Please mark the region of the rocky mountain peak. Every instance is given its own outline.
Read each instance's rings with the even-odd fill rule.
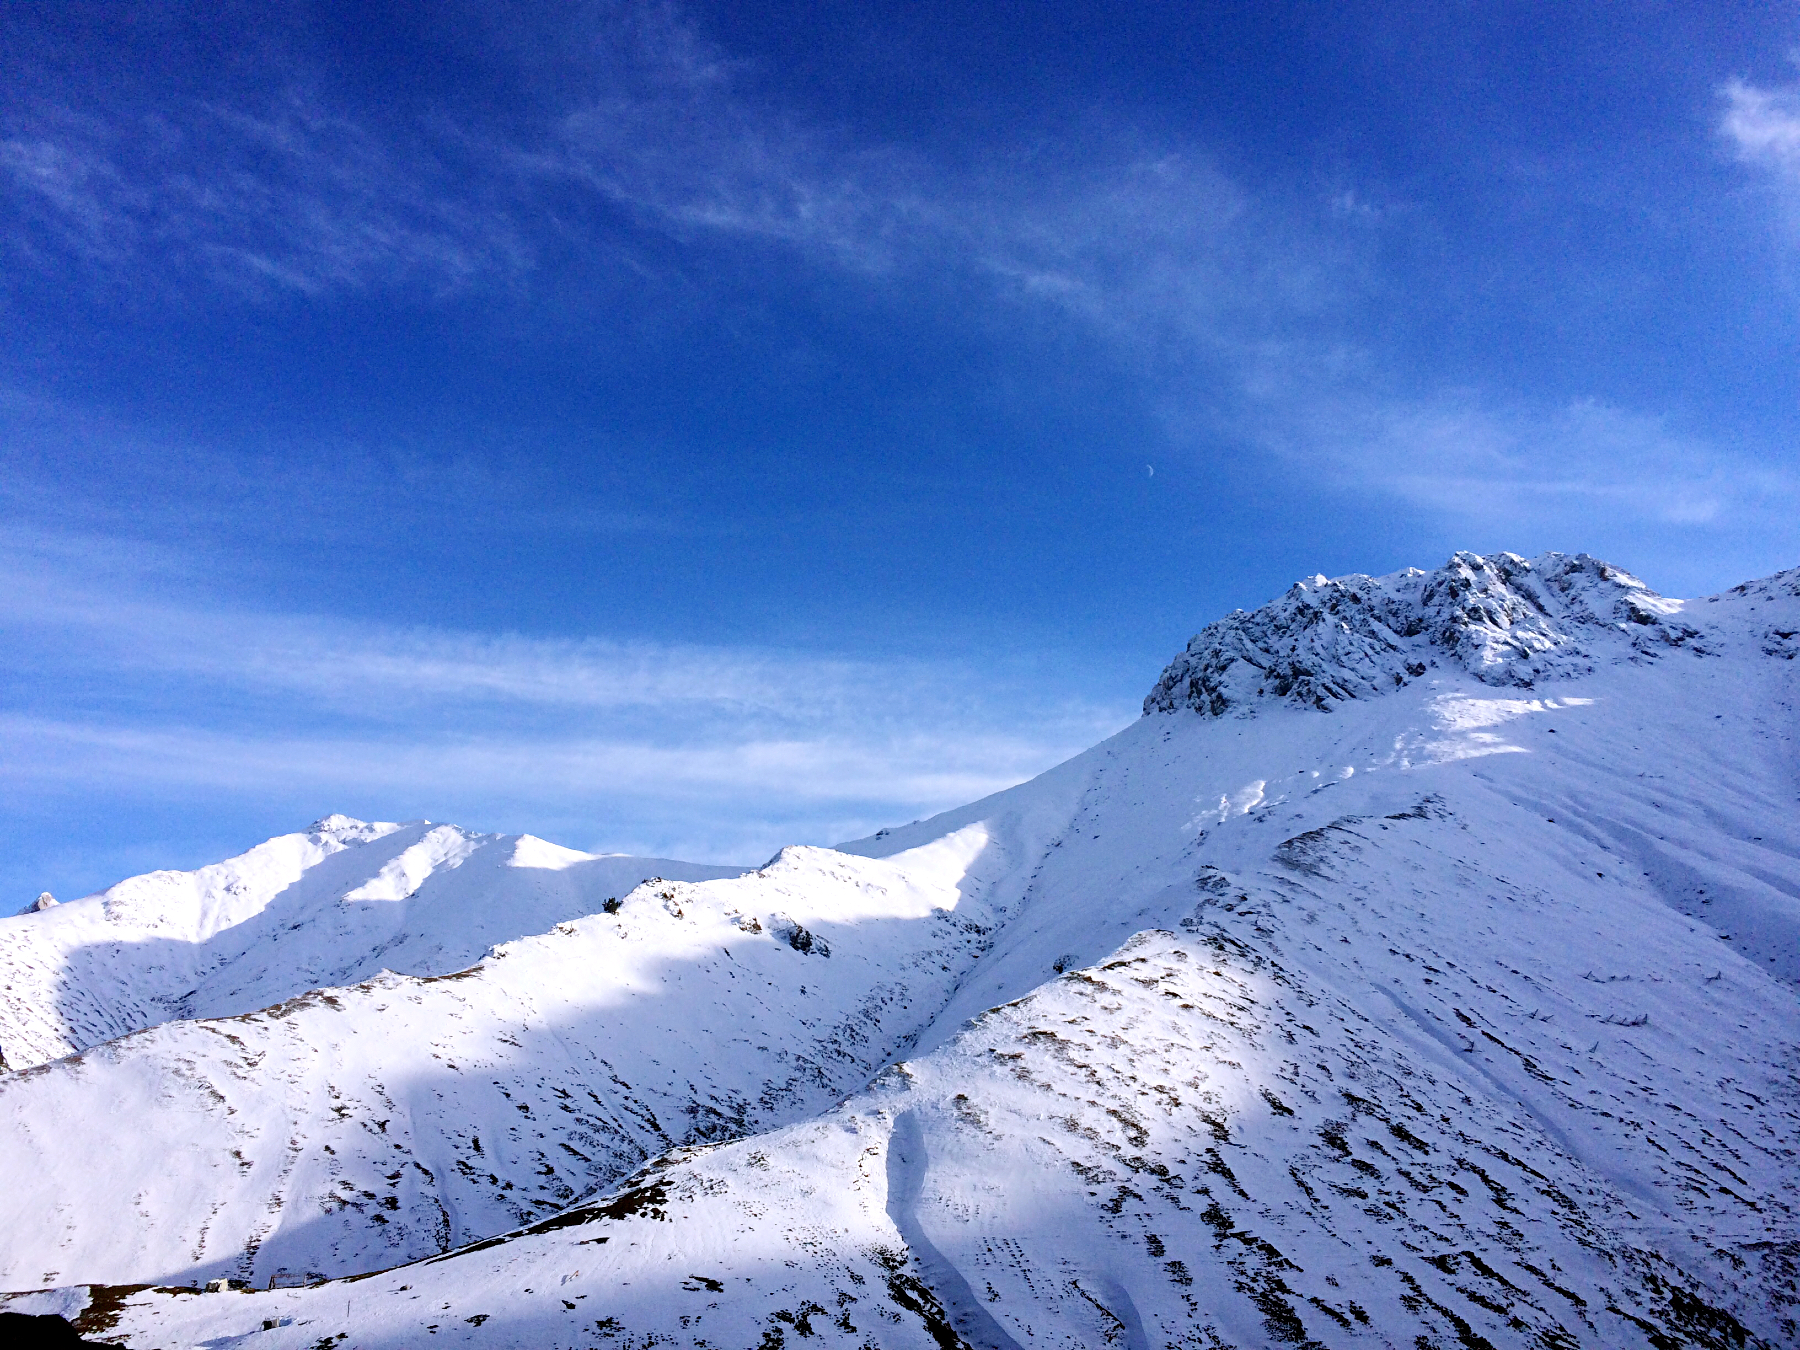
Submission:
[[[1327,710],[1336,702],[1391,692],[1435,667],[1452,666],[1494,686],[1531,687],[1541,680],[1585,674],[1602,658],[1649,658],[1673,646],[1692,645],[1701,635],[1678,618],[1685,602],[1663,598],[1630,573],[1585,554],[1546,553],[1532,560],[1510,553],[1458,553],[1434,572],[1411,568],[1385,576],[1312,577],[1298,582],[1285,595],[1253,612],[1237,611],[1203,628],[1166,669],[1144,703],[1145,715],[1190,708],[1213,717],[1275,701]]]

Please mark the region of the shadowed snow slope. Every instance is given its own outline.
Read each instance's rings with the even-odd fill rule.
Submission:
[[[640,884],[619,905],[513,940],[454,976],[382,974],[257,1008],[251,975],[229,975],[191,1012],[136,993],[170,958],[116,957],[124,986],[90,983],[91,1019],[146,1029],[0,1080],[6,1155],[4,1278],[20,1310],[80,1309],[83,1329],[143,1346],[601,1346],[844,1347],[1771,1346],[1800,1342],[1800,754],[1795,753],[1800,572],[1697,602],[1668,601],[1592,559],[1458,557],[1439,573],[1307,582],[1267,609],[1214,624],[1169,668],[1141,721],[1076,759],[997,797],[836,850],[796,848],[741,878]],[[459,857],[474,898],[521,915],[521,867],[475,872],[482,836],[329,822],[263,848],[317,871],[354,848],[370,859],[322,890],[330,906],[395,905]],[[280,1271],[370,1275],[299,1288],[189,1295],[158,1287],[224,1274],[264,1283]],[[229,903],[182,899],[183,942],[215,942]],[[282,960],[247,942],[210,969],[275,970]]]

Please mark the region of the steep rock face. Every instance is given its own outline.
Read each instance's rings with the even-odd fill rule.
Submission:
[[[1317,576],[1297,583],[1285,596],[1253,612],[1238,611],[1204,628],[1166,669],[1144,704],[1145,715],[1190,708],[1210,716],[1252,711],[1259,701],[1279,701],[1326,710],[1334,703],[1391,692],[1435,667],[1451,664],[1489,685],[1529,688],[1541,680],[1591,673],[1597,660],[1652,657],[1674,646],[1699,651],[1699,633],[1679,618],[1685,602],[1662,598],[1634,576],[1586,554],[1547,553],[1531,561],[1507,552],[1487,556],[1462,551],[1433,573],[1411,568],[1378,579],[1359,574],[1333,579]]]

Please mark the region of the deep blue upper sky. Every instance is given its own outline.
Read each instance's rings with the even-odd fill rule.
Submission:
[[[1167,658],[1200,624],[1309,575],[1439,564],[1454,548],[1593,551],[1680,595],[1792,566],[1800,549],[1800,14],[1765,5],[1181,4],[117,4],[0,10],[0,638],[7,654],[0,726],[0,909],[158,865],[193,865],[331,810],[541,832],[568,844],[758,860],[784,841],[827,842],[962,800],[1040,769],[1125,722]]]

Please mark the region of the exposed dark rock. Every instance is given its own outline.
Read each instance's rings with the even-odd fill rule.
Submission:
[[[111,1344],[83,1340],[70,1322],[55,1314],[30,1315],[11,1312],[0,1312],[0,1346],[8,1350],[50,1350],[55,1347],[64,1350],[71,1347],[101,1347]]]

